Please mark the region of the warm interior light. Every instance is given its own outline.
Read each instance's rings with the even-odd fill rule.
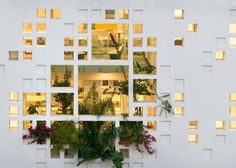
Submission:
[[[65,37],[64,40],[64,46],[74,46],[74,38],[72,37]]]
[[[23,56],[24,60],[32,60],[32,51],[23,51]]]
[[[46,18],[46,9],[37,9],[37,18]]]
[[[191,144],[197,144],[198,142],[198,135],[194,134],[195,135],[189,135],[188,138],[188,142]]]
[[[147,46],[150,47],[156,47],[156,45],[157,41],[155,37],[148,37],[147,40]]]
[[[46,23],[37,23],[37,32],[40,33],[46,33]]]
[[[113,10],[105,10],[105,18],[108,19],[115,19],[115,10],[111,9]]]
[[[78,24],[78,33],[87,33],[88,31],[88,24],[83,23],[79,23],[81,24]]]
[[[18,120],[10,120],[9,123],[9,128],[12,129],[18,129],[19,125],[19,124]]]
[[[197,32],[198,30],[198,24],[188,24],[188,32]]]
[[[133,38],[133,46],[136,47],[142,47],[143,42],[143,38],[141,37],[137,37]]]
[[[236,93],[230,93],[230,101],[236,101]]]
[[[174,11],[174,18],[177,19],[184,19],[184,10],[182,9],[177,9],[175,10]]]
[[[133,33],[142,33],[143,31],[143,24],[133,24]]]
[[[225,58],[225,52],[223,51],[217,51],[215,57],[216,55],[216,60],[224,60]]]
[[[230,121],[230,129],[235,130],[236,128],[236,121]]]
[[[60,17],[60,9],[51,9],[50,14],[52,19],[59,19]]]
[[[184,45],[184,38],[180,37],[176,38],[174,40],[174,45],[178,47],[183,47]]]
[[[122,19],[128,19],[129,17],[129,10],[123,9],[121,9],[119,14],[119,18]]]
[[[155,116],[157,112],[157,108],[155,107],[148,107],[147,111],[147,115],[150,116]]]
[[[18,106],[10,106],[9,109],[10,113],[9,111],[10,115],[18,115]]]
[[[236,38],[234,37],[235,38],[231,37],[229,39],[229,43],[230,47],[236,47]]]
[[[32,46],[33,42],[32,38],[30,37],[23,37],[23,45],[28,46]]]
[[[225,128],[225,121],[216,121],[216,129],[219,130],[224,130]]]
[[[37,95],[33,93],[25,93],[26,95],[26,101],[34,102],[41,101],[46,101],[46,94],[44,93],[40,93],[40,95]]]
[[[18,101],[19,97],[19,94],[16,92],[10,92],[9,95],[9,100],[12,101]]]
[[[236,116],[236,107],[230,107],[230,116]]]
[[[198,121],[189,121],[188,128],[191,130],[197,130],[198,128]]]
[[[229,33],[236,33],[236,23],[231,23],[233,24],[229,24]]]
[[[176,106],[178,107],[175,107],[174,114],[178,116],[180,116],[184,114],[184,107],[180,106]]]
[[[30,128],[31,126],[32,128],[32,121],[23,121],[23,129],[25,130]]]
[[[156,121],[148,121],[147,124],[147,128],[152,130],[156,130],[156,125],[157,127]]]
[[[23,32],[26,33],[31,33],[32,31],[32,23],[23,23]]]
[[[184,100],[184,93],[175,93],[175,101],[179,101],[183,102]]]

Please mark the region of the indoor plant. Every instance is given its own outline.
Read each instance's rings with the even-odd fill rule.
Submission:
[[[38,114],[38,109],[40,108],[36,105],[34,105],[30,104],[27,110],[28,114],[32,115],[33,114]]]
[[[113,43],[113,47],[115,48],[116,52],[117,53],[109,53],[110,59],[120,59],[122,55],[124,48],[124,46],[118,42],[117,41],[112,33],[109,33],[111,40]]]

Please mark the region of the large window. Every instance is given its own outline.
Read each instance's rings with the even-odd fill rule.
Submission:
[[[46,93],[24,93],[23,96],[24,99],[23,104],[23,111],[24,115],[46,115]]]
[[[74,83],[73,78],[73,65],[51,65],[51,86],[54,87],[73,87]]]

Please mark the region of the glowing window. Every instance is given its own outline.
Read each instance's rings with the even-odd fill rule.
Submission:
[[[81,24],[78,24],[78,33],[87,33],[88,31],[88,24],[83,23],[79,23]]]
[[[230,129],[232,130],[236,130],[236,121],[230,121]]]
[[[105,18],[108,19],[115,19],[115,10],[105,10]]]
[[[51,9],[50,14],[51,18],[54,19],[59,19],[60,17],[60,9]]]
[[[215,55],[217,61],[218,60],[224,60],[225,58],[225,52],[223,51],[217,51]]]
[[[188,125],[188,129],[191,130],[197,130],[198,128],[198,121],[189,121]]]
[[[197,32],[198,30],[198,24],[188,24],[188,32]]]
[[[216,130],[224,130],[225,128],[225,121],[216,121]]]
[[[175,107],[174,112],[175,115],[180,116],[184,115],[184,107],[180,106],[176,106],[178,107]]]
[[[65,37],[64,40],[64,46],[69,46],[73,47],[74,45],[74,38],[72,37]]]
[[[184,100],[184,93],[175,93],[175,101],[179,101],[183,102]]]
[[[87,38],[79,38],[78,41],[78,46],[85,47],[87,46]]]
[[[23,37],[23,44],[25,47],[29,47],[32,46],[33,42],[32,38],[30,37]]]
[[[74,52],[72,51],[64,51],[64,60],[73,60],[74,56]]]
[[[180,37],[176,38],[174,40],[174,45],[177,47],[183,47],[184,45],[184,38]]]
[[[26,130],[30,128],[31,126],[32,128],[32,121],[28,120],[27,121],[23,121],[23,129]]]
[[[230,107],[230,116],[236,116],[236,107]]]
[[[32,60],[32,51],[23,51],[23,59],[26,60]]]
[[[45,46],[46,44],[46,37],[37,37],[37,45],[40,46]]]
[[[73,115],[74,101],[74,94],[72,93],[54,93],[52,94],[51,95],[51,115]],[[66,102],[66,104],[63,102],[65,98],[67,99]]]
[[[13,115],[18,115],[18,110],[19,112],[18,107],[19,106],[10,106],[9,109],[9,114],[15,116]]]
[[[129,10],[123,9],[121,9],[119,13],[119,18],[122,19],[128,19],[129,17]]]
[[[184,19],[184,10],[182,9],[178,9],[174,10],[174,19]]]
[[[37,9],[37,18],[46,18],[46,9]]]
[[[150,47],[156,47],[157,41],[158,40],[154,37],[148,37],[147,40],[147,46]]]
[[[37,32],[40,33],[46,33],[46,23],[37,23]]]
[[[229,43],[230,47],[236,47],[236,38],[231,38],[233,37],[229,38]]]
[[[9,51],[9,60],[18,60],[19,51],[18,53],[18,51]]]
[[[32,23],[23,23],[23,32],[26,33],[31,33],[32,31]]]
[[[74,78],[73,73],[74,72],[73,65],[51,65],[51,87],[73,87],[74,82]],[[66,82],[64,82],[65,80],[66,77]]]
[[[19,99],[19,94],[16,92],[10,92],[9,95],[9,100],[12,101],[18,101]]]
[[[87,58],[87,56],[88,52],[86,51],[79,51],[78,54],[78,60],[86,60]]]
[[[156,130],[157,126],[157,122],[155,121],[148,121],[147,124],[147,128],[152,130]]]
[[[189,144],[197,144],[198,142],[198,135],[194,134],[195,135],[190,135],[188,136],[188,140]]]
[[[17,130],[19,128],[19,124],[18,120],[10,120],[9,123],[9,128],[13,130]]]
[[[236,93],[230,93],[230,96],[229,97],[230,101],[236,101]]]
[[[142,47],[143,42],[143,38],[141,37],[137,37],[133,38],[133,46],[136,47]]]
[[[142,116],[143,114],[143,107],[134,107],[133,110],[133,115],[136,116]]]
[[[233,24],[229,24],[229,33],[236,33],[236,23],[231,23]]]
[[[157,108],[155,107],[148,107],[147,110],[147,115],[150,116],[156,116],[157,112]]]
[[[142,33],[143,31],[143,24],[133,24],[133,33]]]

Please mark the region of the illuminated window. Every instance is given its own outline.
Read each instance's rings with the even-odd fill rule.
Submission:
[[[32,23],[23,23],[23,32],[26,33],[31,33],[32,31]]]
[[[26,130],[30,128],[31,126],[32,128],[32,121],[28,120],[29,121],[23,121],[23,129]]]
[[[64,46],[68,46],[73,47],[74,45],[74,38],[72,37],[65,37],[64,40]]]
[[[87,33],[88,31],[88,24],[83,23],[79,23],[81,24],[78,24],[78,33]]]
[[[178,37],[179,38],[175,38],[174,41],[174,45],[177,47],[183,47],[184,45],[184,38]]]
[[[229,38],[229,43],[230,47],[236,47],[236,38],[231,38],[233,37]]]
[[[10,120],[9,123],[9,128],[13,130],[17,130],[19,128],[19,124],[18,120]]]
[[[37,32],[40,33],[46,33],[46,23],[37,23]]]
[[[18,53],[18,51],[9,51],[9,60],[18,60],[19,51]]]
[[[19,100],[19,96],[18,92],[10,92],[9,95],[9,100],[12,101],[18,101]]]
[[[23,59],[26,60],[32,60],[32,51],[23,51]]]
[[[60,9],[51,9],[50,11],[50,15],[52,19],[59,19],[60,17]]]
[[[45,46],[46,44],[46,37],[37,37],[37,45],[40,46]]]
[[[46,18],[46,9],[37,9],[37,18]]]
[[[78,41],[78,46],[81,47],[86,47],[87,45],[87,38],[79,38]]]
[[[216,121],[216,130],[224,130],[225,128],[225,121]]]
[[[230,96],[229,97],[230,101],[236,101],[236,93],[230,93]]]
[[[150,47],[156,47],[157,41],[158,40],[154,37],[148,37],[147,40],[147,46]]]
[[[24,37],[23,40],[23,44],[25,47],[29,47],[32,46],[33,42],[32,38],[30,37]]]
[[[86,60],[87,58],[87,56],[88,52],[86,51],[79,51],[78,54],[78,60]]]
[[[147,128],[152,130],[156,130],[157,126],[157,122],[155,121],[148,121],[147,124]]]
[[[180,106],[176,106],[178,107],[175,107],[174,112],[175,115],[180,116],[184,115],[184,107]]]
[[[137,37],[133,38],[133,46],[136,47],[142,47],[143,42],[143,38],[141,37]]]
[[[119,13],[119,18],[122,19],[128,19],[129,17],[129,10],[123,9],[121,9]]]
[[[188,125],[188,129],[191,130],[197,130],[198,128],[198,121],[189,121]]]
[[[115,19],[115,10],[105,10],[105,18],[108,19]]]
[[[231,23],[233,24],[229,24],[229,33],[236,33],[236,23]]]
[[[143,107],[134,107],[133,110],[133,115],[136,116],[142,116],[143,114]]]
[[[198,30],[198,24],[188,24],[188,32],[197,32]]]
[[[179,101],[183,102],[184,100],[184,93],[175,93],[175,101]]]
[[[224,60],[225,58],[225,52],[223,51],[217,51],[215,55],[217,61],[218,60]]]
[[[13,115],[18,115],[18,110],[19,112],[18,107],[19,106],[10,106],[9,109],[9,114],[15,116]]]
[[[74,83],[74,80],[73,65],[51,65],[51,87],[73,87]],[[67,78],[66,82],[64,82],[66,77],[66,80]]]
[[[133,24],[133,33],[142,33],[143,31],[143,24]]]
[[[230,116],[236,116],[236,107],[230,107]]]
[[[51,115],[73,115],[74,99],[74,94],[72,93],[52,93],[51,96]],[[65,100],[66,98],[66,102]]]
[[[174,19],[184,19],[184,10],[182,9],[178,9],[174,10]]]
[[[147,115],[150,116],[156,116],[157,112],[157,108],[155,107],[148,107],[147,110]]]
[[[74,56],[74,52],[72,51],[64,51],[64,60],[73,60]]]
[[[190,135],[188,136],[188,140],[189,144],[197,144],[198,142],[198,135],[194,134],[195,135]]]
[[[236,130],[236,121],[230,121],[230,129],[232,130]]]

